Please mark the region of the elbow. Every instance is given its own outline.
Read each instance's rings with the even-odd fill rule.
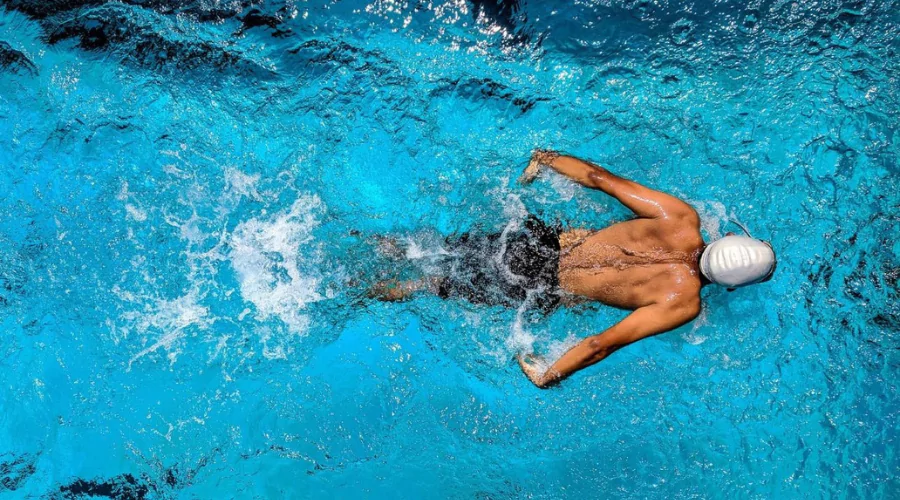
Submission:
[[[622,347],[622,345],[617,345],[609,343],[599,335],[589,338],[588,345],[589,351],[592,359],[602,360],[616,350]]]
[[[601,167],[597,167],[592,169],[587,175],[587,180],[586,184],[591,187],[595,188],[600,189],[602,185],[606,182],[605,172]]]

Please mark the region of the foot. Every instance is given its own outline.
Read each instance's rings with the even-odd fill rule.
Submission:
[[[373,237],[375,243],[377,252],[384,257],[396,260],[402,259],[405,255],[405,249],[403,249],[401,245],[395,238],[377,235]]]
[[[402,301],[409,297],[416,289],[411,286],[409,282],[401,282],[395,279],[381,281],[372,286],[368,291],[369,298],[385,301]]]

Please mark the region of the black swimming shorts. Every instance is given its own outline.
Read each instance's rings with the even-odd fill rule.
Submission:
[[[440,282],[439,295],[443,298],[462,298],[476,304],[495,305],[519,307],[528,299],[534,307],[548,311],[554,308],[559,301],[558,290],[559,234],[561,228],[549,226],[530,214],[519,229],[487,234],[465,233],[459,236],[448,237],[446,241],[450,255],[446,277]]]

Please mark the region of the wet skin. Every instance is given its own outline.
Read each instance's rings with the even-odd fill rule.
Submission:
[[[545,168],[549,168],[589,188],[601,190],[617,199],[637,215],[636,219],[618,223],[599,231],[575,230],[560,235],[559,279],[561,288],[575,296],[634,311],[623,320],[602,332],[586,338],[550,365],[531,354],[519,355],[519,363],[524,373],[539,387],[547,387],[590,365],[595,364],[622,347],[644,338],[674,329],[696,318],[700,311],[700,291],[703,284],[698,262],[705,244],[700,233],[700,222],[696,211],[682,200],[615,175],[601,167],[572,157],[537,151],[519,181],[526,184],[532,182]]]

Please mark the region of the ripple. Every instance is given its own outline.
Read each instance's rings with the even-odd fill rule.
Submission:
[[[768,37],[780,43],[792,43],[806,36],[813,28],[818,17],[815,6],[792,0],[779,0],[772,5],[761,21],[762,28]]]
[[[671,39],[674,44],[679,46],[687,44],[692,41],[694,32],[696,29],[696,24],[692,21],[688,19],[680,19],[671,26],[669,30]]]
[[[677,60],[663,60],[654,61],[651,71],[655,77],[654,91],[661,97],[665,99],[670,99],[682,96],[693,89],[695,81],[692,67],[687,63]]]

